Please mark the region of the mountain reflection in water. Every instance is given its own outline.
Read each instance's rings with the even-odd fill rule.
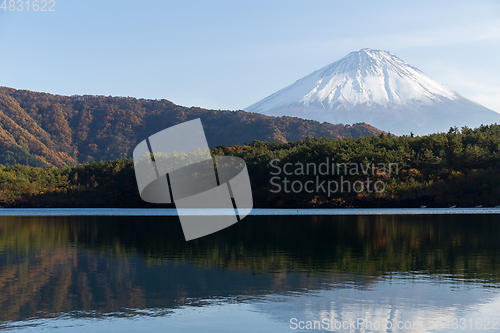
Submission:
[[[282,325],[284,331],[288,330],[291,316],[317,319],[333,316],[345,316],[346,305],[361,304],[354,312],[372,311],[393,311],[398,305],[410,315],[429,316],[430,308],[463,309],[488,303],[497,295],[500,280],[499,245],[500,228],[496,215],[434,216],[251,216],[232,227],[204,238],[185,243],[177,217],[0,217],[0,328],[28,320],[68,316],[72,319],[167,315],[192,308],[224,303],[230,305],[249,304]]]

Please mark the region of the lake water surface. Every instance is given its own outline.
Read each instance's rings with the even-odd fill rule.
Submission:
[[[84,209],[58,210],[2,210],[0,220],[0,329],[26,332],[48,330],[59,332],[313,332],[321,331],[348,332],[469,332],[500,331],[500,209],[476,209],[350,210],[253,210],[253,215],[222,231],[190,242],[185,242],[175,210],[88,210]]]

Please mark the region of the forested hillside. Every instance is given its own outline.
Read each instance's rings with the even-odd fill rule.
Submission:
[[[123,97],[83,96],[64,96],[0,87],[0,164],[7,165],[22,164],[41,167],[58,166],[69,166],[96,161],[130,157],[135,145],[147,137],[163,129],[191,119],[201,118],[210,146],[243,144],[254,140],[287,142],[302,139],[308,136],[336,138],[343,138],[379,135],[381,131],[365,123],[351,125],[322,123],[290,117],[272,117],[240,111],[222,111],[183,107],[166,100],[152,100]]]
[[[384,135],[352,139],[308,138],[288,143],[255,141],[248,145],[220,146],[212,150],[213,155],[231,155],[243,157],[248,167],[255,207],[417,207],[424,204],[430,207],[447,207],[452,204],[461,207],[473,207],[477,205],[492,206],[500,205],[500,125],[491,125],[473,129],[450,129],[449,133],[443,133],[420,137]],[[55,168],[36,168],[19,165],[8,167],[0,166],[0,204],[5,207],[163,207],[141,201],[137,188],[132,160],[127,158],[106,162],[102,161],[75,167]],[[351,184],[357,181],[382,181],[385,185],[385,190],[378,194],[369,188],[353,191],[326,193],[313,184],[312,191],[303,190],[294,192],[283,190],[285,176],[289,182],[298,182],[304,185],[307,181],[318,182],[341,181],[341,176]],[[319,165],[326,162],[346,165],[352,170],[353,165],[361,166],[359,173],[316,173],[297,172],[297,165]],[[289,166],[286,171],[276,176],[277,167],[283,168],[288,162]],[[393,166],[392,171],[380,168],[380,163]],[[277,184],[283,189],[277,192]],[[274,176],[280,179],[272,181]],[[362,173],[364,167],[368,172]]]

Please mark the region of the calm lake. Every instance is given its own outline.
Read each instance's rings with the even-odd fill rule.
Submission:
[[[185,241],[175,210],[54,210],[22,210],[0,210],[0,273],[0,330],[31,332],[45,330],[60,332],[316,332],[471,332],[500,331],[500,209],[326,210],[254,210],[253,215],[222,231],[190,242]]]

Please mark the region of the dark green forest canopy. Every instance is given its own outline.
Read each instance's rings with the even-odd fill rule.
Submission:
[[[212,155],[232,155],[241,157],[246,161],[251,181],[255,207],[412,207],[422,204],[437,207],[452,205],[468,207],[478,205],[493,206],[500,205],[500,125],[491,125],[473,129],[452,129],[447,133],[434,134],[422,137],[381,135],[354,139],[309,138],[285,143],[276,141],[270,142],[255,141],[247,145],[219,146],[212,149]],[[138,194],[132,159],[125,158],[91,163],[73,167],[53,168],[37,168],[20,165],[0,167],[0,199],[3,206],[16,207],[163,207],[142,202]],[[366,165],[397,164],[397,172],[387,172],[352,175],[345,176],[351,182],[369,177],[374,181],[383,181],[386,186],[384,193],[371,193],[366,190],[359,193],[336,193],[330,196],[323,193],[308,193],[304,191],[297,193],[273,193],[270,181],[274,170],[270,164],[273,159],[278,167],[288,163],[323,163],[327,158],[339,163]],[[290,180],[308,181],[316,175],[287,175]],[[339,175],[325,175],[320,179],[333,180],[338,179]]]
[[[362,123],[351,125],[320,123],[316,121],[290,117],[272,117],[241,111],[225,111],[183,107],[166,100],[151,100],[126,97],[84,96],[64,96],[0,87],[0,164],[9,165],[22,164],[39,167],[52,166],[62,167],[102,160],[107,161],[118,158],[130,158],[133,150],[139,142],[161,130],[192,119],[201,118],[209,146],[244,144],[255,140],[287,142],[302,139],[308,136],[336,138],[345,138],[378,135],[383,133],[372,126]]]

